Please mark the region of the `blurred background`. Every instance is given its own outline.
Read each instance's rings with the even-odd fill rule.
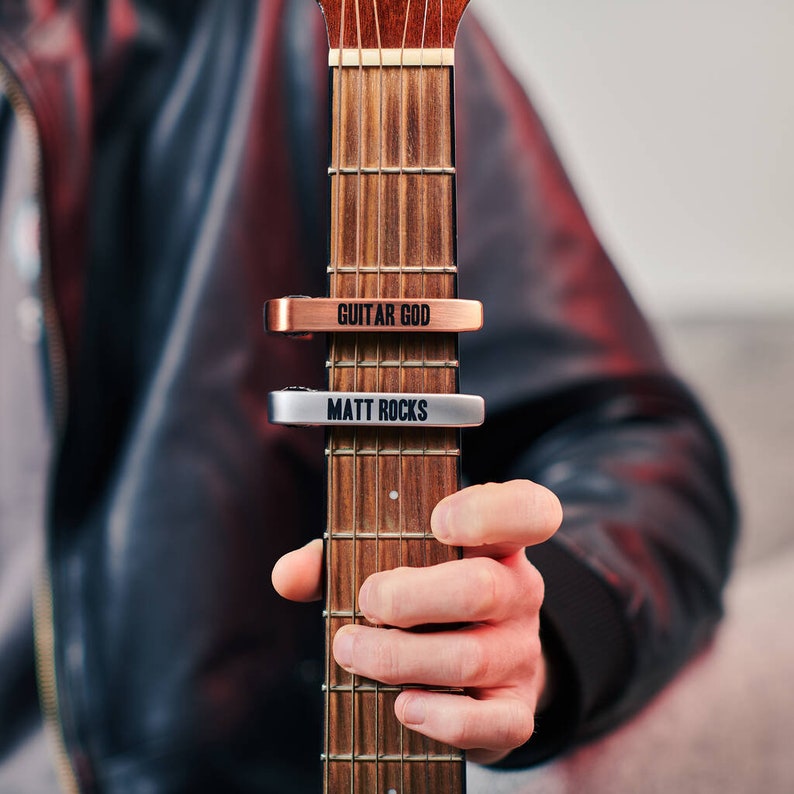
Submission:
[[[744,505],[746,534],[740,551],[742,562],[760,561],[794,545],[794,519],[785,498],[791,488],[794,433],[794,92],[791,85],[794,72],[794,4],[789,0],[597,0],[495,0],[473,4],[543,116],[593,224],[643,308],[655,320],[668,355],[689,380],[714,415],[732,451],[737,482]]]
[[[712,647],[638,717],[607,738],[574,752],[560,763],[502,776],[471,769],[470,791],[491,794],[621,794],[631,792],[698,794],[702,792],[787,794],[794,791],[794,760],[789,745],[794,723],[794,693],[789,684],[794,661],[790,606],[794,599],[794,513],[788,505],[794,479],[794,205],[794,1],[783,0],[473,0],[477,10],[544,117],[593,224],[641,305],[654,321],[669,358],[708,407],[729,447],[744,520],[736,570],[727,592],[727,616]]]

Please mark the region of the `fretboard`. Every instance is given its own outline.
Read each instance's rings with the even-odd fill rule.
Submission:
[[[354,50],[331,70],[331,95],[329,297],[337,299],[367,299],[368,309],[347,309],[366,331],[330,335],[327,379],[332,392],[455,394],[458,382],[457,335],[453,333],[379,333],[383,323],[415,319],[420,330],[426,300],[456,298],[452,69],[443,65],[382,65],[383,57],[361,57]],[[436,502],[459,488],[459,430],[447,428],[356,427],[331,427],[327,434],[328,493],[326,634],[328,648],[340,625],[364,621],[357,608],[357,592],[369,574],[400,566],[427,566],[454,558],[457,552],[436,542],[429,531],[429,516]],[[464,767],[462,753],[402,727],[394,715],[393,703],[400,689],[345,673],[329,656],[326,681],[325,792],[399,793],[463,792]],[[381,397],[375,405],[343,405],[352,412],[384,410],[397,414],[420,409]]]

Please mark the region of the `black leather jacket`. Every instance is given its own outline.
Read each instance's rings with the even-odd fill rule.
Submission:
[[[299,1],[62,0],[52,3],[0,0],[0,58],[14,109],[34,122],[38,150],[50,397],[56,427],[46,526],[46,577],[36,596],[40,692],[66,758],[64,777],[88,792],[314,792],[319,743],[319,610],[281,602],[269,587],[269,571],[277,556],[322,532],[322,435],[267,425],[264,395],[287,385],[322,386],[324,342],[299,343],[261,333],[261,307],[266,297],[324,293],[324,34],[313,2]],[[559,699],[539,721],[538,736],[508,761],[523,764],[614,723],[643,704],[708,637],[717,619],[734,531],[733,509],[718,443],[693,399],[667,369],[644,322],[596,239],[526,98],[472,19],[460,35],[457,60],[461,295],[485,301],[486,330],[462,338],[463,388],[487,398],[489,421],[465,439],[465,476],[471,481],[530,476],[554,489],[565,504],[565,525],[553,540],[530,553],[546,579],[544,636],[557,667]],[[14,664],[0,665],[0,758],[13,758],[24,723],[37,707]],[[0,658],[32,665],[25,641],[0,635]]]

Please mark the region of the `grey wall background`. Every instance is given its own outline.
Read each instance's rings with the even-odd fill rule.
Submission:
[[[541,110],[595,226],[646,311],[660,318],[697,315],[794,316],[794,2],[790,0],[476,0],[471,4],[494,35]]]

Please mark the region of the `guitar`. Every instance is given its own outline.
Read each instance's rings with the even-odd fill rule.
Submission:
[[[483,309],[478,302],[457,300],[453,94],[454,39],[468,0],[318,0],[326,19],[330,47],[331,133],[329,148],[330,217],[327,298],[291,297],[267,302],[267,329],[286,334],[329,332],[328,392],[289,389],[270,394],[269,420],[286,425],[326,425],[327,515],[326,542],[324,790],[327,794],[452,794],[465,791],[464,753],[403,728],[394,715],[394,701],[401,689],[349,674],[336,664],[330,652],[333,636],[343,624],[366,622],[356,604],[359,587],[371,573],[400,566],[428,566],[457,558],[457,551],[436,542],[429,530],[429,515],[438,501],[459,488],[460,428],[483,422],[483,399],[458,393],[457,333],[480,328]]]

